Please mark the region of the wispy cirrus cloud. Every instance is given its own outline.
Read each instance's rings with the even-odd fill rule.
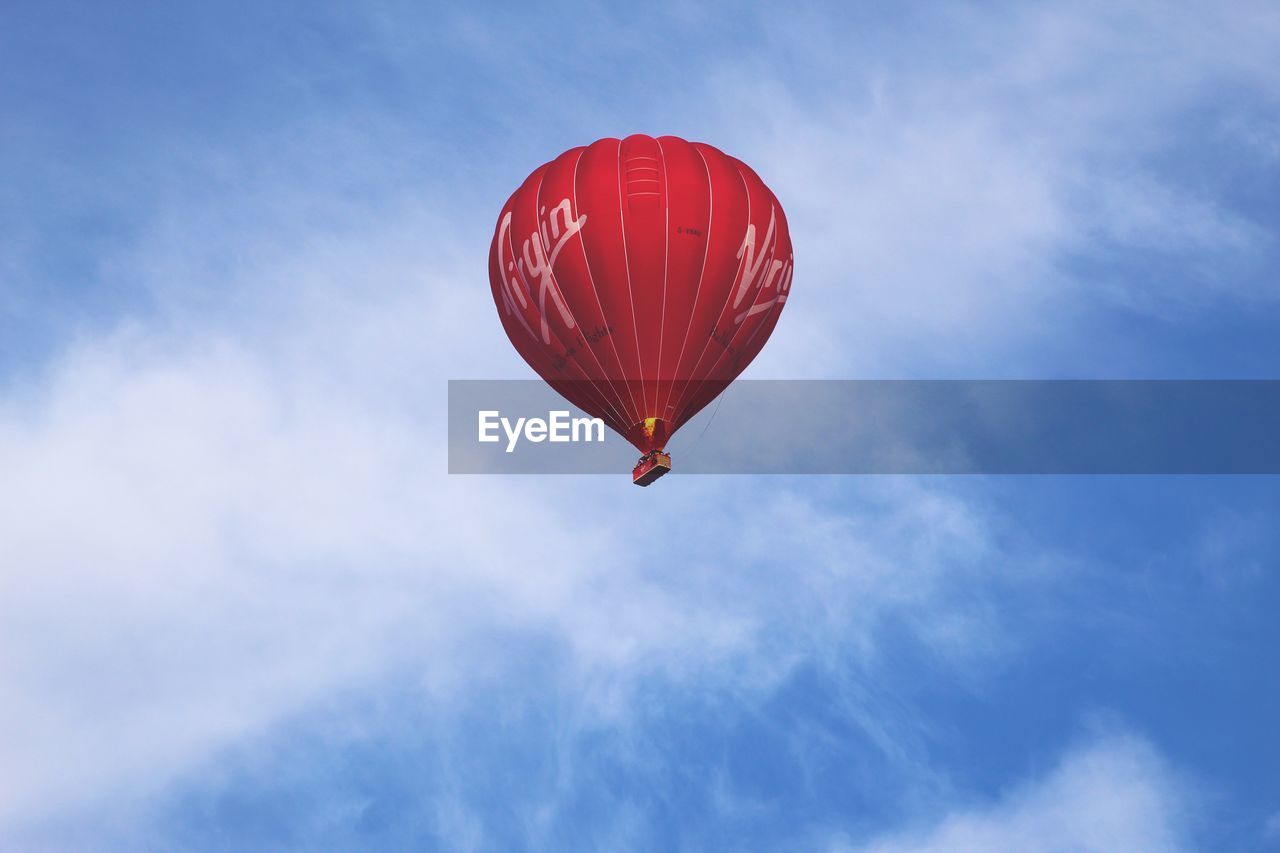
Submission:
[[[186,296],[158,316],[84,339],[40,372],[14,385],[0,412],[0,535],[6,546],[0,671],[6,684],[0,751],[15,780],[0,793],[4,822],[19,835],[58,816],[139,804],[242,739],[260,737],[328,695],[409,671],[450,708],[467,706],[497,680],[520,680],[521,656],[503,649],[508,637],[560,650],[566,691],[595,697],[579,712],[587,729],[635,725],[633,703],[652,689],[762,700],[798,668],[816,664],[849,674],[846,714],[859,716],[874,745],[906,774],[917,768],[876,714],[874,696],[855,686],[880,666],[876,636],[903,628],[934,654],[961,667],[1000,650],[1000,628],[969,582],[986,576],[993,545],[983,517],[958,498],[903,482],[858,491],[788,487],[760,497],[711,479],[675,480],[641,523],[614,510],[630,483],[566,479],[550,482],[444,478],[443,381],[472,341],[455,326],[476,301],[451,304],[466,276],[450,249],[404,235],[431,233],[431,216],[413,218],[404,210],[391,238],[377,230],[348,232],[344,243],[292,251],[246,242],[225,280],[230,295],[282,280],[292,287],[200,321]],[[194,232],[158,231],[164,251],[121,256],[143,281],[188,280],[198,295],[213,279],[196,215]],[[352,292],[354,281],[388,282]],[[681,542],[676,560],[662,543]]]
[[[1138,738],[1121,734],[1108,736],[1076,747],[1042,778],[1008,791],[998,802],[958,808],[927,828],[893,834],[862,845],[836,845],[835,849],[864,851],[868,853],[925,853],[929,851],[1108,851],[1115,850],[1176,851],[1193,849],[1191,830],[1198,820],[1194,792],[1151,746]]]
[[[1274,313],[1275,210],[1246,206],[1231,198],[1234,181],[1274,182],[1275,170],[1256,157],[1232,158],[1243,173],[1228,177],[1208,167],[1257,135],[1280,85],[1268,52],[1280,25],[1272,11],[1258,5],[1229,17],[1195,4],[1168,11],[1139,3],[1014,9],[946,12],[852,22],[865,38],[851,51],[846,30],[826,25],[821,15],[799,15],[774,34],[770,46],[803,69],[790,84],[772,74],[772,66],[725,63],[715,79],[720,118],[774,183],[789,212],[810,290],[793,298],[788,319],[805,330],[783,338],[774,359],[781,377],[851,364],[878,374],[929,371],[1035,375],[1060,356],[1062,345],[1089,333],[1100,306],[1192,325],[1199,312],[1241,303]],[[1098,371],[1085,353],[1069,349],[1068,360],[1074,373]],[[1152,370],[1127,353],[1128,369]],[[823,308],[836,300],[847,308],[835,314]],[[1114,355],[1104,359],[1113,375],[1119,366]]]
[[[265,731],[323,696],[404,668],[463,697],[495,677],[520,678],[498,637],[524,635],[563,649],[564,664],[600,701],[583,712],[598,725],[627,724],[636,695],[653,678],[681,689],[766,693],[798,667],[817,661],[869,674],[878,666],[876,636],[884,624],[902,624],[934,653],[960,665],[999,646],[999,629],[967,586],[992,552],[983,521],[956,499],[904,484],[868,490],[858,515],[791,488],[759,500],[716,481],[676,482],[646,522],[633,526],[608,510],[626,483],[441,480],[443,436],[413,416],[420,403],[393,405],[356,382],[370,377],[342,362],[351,353],[362,364],[360,334],[304,368],[224,337],[162,343],[153,335],[123,334],[76,349],[0,421],[5,587],[1,672],[6,683],[0,751],[12,774],[0,797],[6,822],[21,824],[121,796],[142,797],[241,738]],[[684,542],[677,561],[664,557],[661,540]],[[894,753],[893,735],[882,733],[879,746]],[[882,728],[868,706],[864,725]]]

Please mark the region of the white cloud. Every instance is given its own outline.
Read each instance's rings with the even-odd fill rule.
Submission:
[[[186,311],[85,340],[12,392],[0,409],[0,584],[0,766],[0,823],[16,826],[99,804],[137,801],[237,740],[259,733],[328,694],[408,666],[444,701],[520,665],[501,648],[499,636],[540,636],[567,649],[570,672],[591,688],[590,716],[625,721],[630,690],[651,675],[706,689],[767,691],[798,662],[842,656],[867,679],[877,664],[875,634],[883,619],[901,620],[935,653],[960,667],[999,648],[999,632],[970,581],[987,575],[991,547],[985,520],[957,498],[903,481],[836,493],[823,485],[744,492],[733,481],[675,478],[646,504],[626,479],[624,459],[616,480],[445,478],[442,383],[467,349],[491,350],[497,324],[476,344],[458,317],[492,310],[482,281],[455,307],[463,274],[420,241],[407,257],[385,255],[385,243],[353,234],[343,248],[279,260],[272,251],[245,260],[232,291],[288,281],[297,289],[206,330]],[[853,695],[849,706],[892,752],[894,735],[865,700]],[[343,294],[358,273],[391,283]]]
[[[724,132],[780,195],[795,234],[797,285],[769,361],[755,376],[842,375],[849,370],[890,376],[925,371],[1037,375],[1037,353],[1088,333],[1076,311],[1118,305],[1177,321],[1208,304],[1275,301],[1264,263],[1277,244],[1272,228],[1230,207],[1204,177],[1188,172],[1249,127],[1205,128],[1202,114],[1227,97],[1268,97],[1280,84],[1270,53],[1280,33],[1280,20],[1268,6],[1247,6],[1228,16],[1211,4],[1181,5],[1176,13],[1153,3],[1054,5],[991,11],[938,10],[889,24],[872,19],[855,38],[827,20],[801,14],[786,24],[772,54],[794,62],[804,75],[788,82],[768,63],[725,61],[714,79],[718,117]],[[1145,272],[1120,277],[1073,271],[1071,261],[1139,251],[1149,260]],[[1116,372],[1123,365],[1096,365],[1084,353],[1076,358],[1076,370]],[[1178,276],[1150,271],[1159,260],[1177,266]]]
[[[980,853],[1034,853],[1138,850],[1159,853],[1195,849],[1190,836],[1196,817],[1193,800],[1183,781],[1147,743],[1132,736],[1110,736],[1071,751],[1047,776],[1004,794],[997,803],[955,809],[934,825],[919,830],[896,833],[861,846],[837,843],[834,848],[872,853]]]
[[[1275,842],[1280,841],[1280,812],[1275,812],[1266,821],[1264,826],[1263,837],[1268,842]]]

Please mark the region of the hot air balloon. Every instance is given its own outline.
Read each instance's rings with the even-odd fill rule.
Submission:
[[[772,332],[789,293],[793,268],[793,251],[783,210],[772,192],[749,166],[709,145],[670,136],[633,135],[624,139],[608,138],[567,151],[534,171],[506,202],[499,217],[488,259],[492,292],[506,334],[525,361],[567,400],[622,435],[643,454],[632,475],[635,483],[646,486],[671,468],[664,447],[674,432],[719,395],[755,358]]]

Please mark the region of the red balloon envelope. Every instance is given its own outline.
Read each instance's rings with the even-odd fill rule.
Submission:
[[[489,255],[492,293],[508,337],[527,363],[566,399],[620,433],[648,457],[662,450],[671,435],[719,394],[748,366],[766,342],[788,297],[794,258],[785,217],[777,199],[751,168],[711,146],[674,137],[634,135],[622,140],[610,138],[570,150],[535,170],[503,206]]]

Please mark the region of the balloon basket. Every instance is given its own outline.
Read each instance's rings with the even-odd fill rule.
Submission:
[[[660,450],[654,450],[642,457],[633,469],[633,484],[640,486],[648,486],[671,470],[671,459],[670,455]]]

